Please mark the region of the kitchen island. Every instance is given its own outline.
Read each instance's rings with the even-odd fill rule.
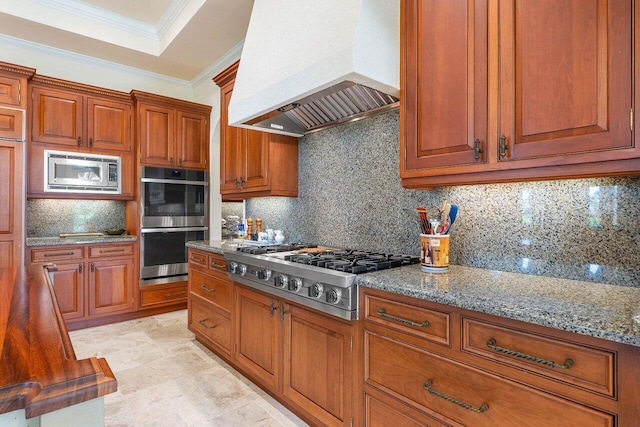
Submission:
[[[35,425],[42,427],[103,426],[103,396],[117,390],[117,382],[105,359],[92,358],[77,360],[51,286],[46,277],[46,268],[41,264],[35,264],[27,269],[13,268],[0,269],[0,374],[0,425],[20,426]]]

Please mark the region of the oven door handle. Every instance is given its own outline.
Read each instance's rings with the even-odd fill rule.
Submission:
[[[168,227],[166,228],[142,228],[141,233],[149,233],[170,232],[175,232],[198,231],[207,231],[209,227]]]

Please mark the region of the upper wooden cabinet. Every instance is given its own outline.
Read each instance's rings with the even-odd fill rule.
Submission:
[[[105,151],[130,152],[132,145],[132,101],[129,94],[79,84],[41,76],[35,76],[31,88],[31,143],[57,144],[62,149],[71,149],[79,151]]]
[[[221,109],[220,118],[221,126],[220,145],[221,193],[224,200],[241,200],[249,197],[270,196],[284,196],[297,197],[298,191],[298,153],[297,138],[252,130],[237,127],[229,126],[227,109],[231,99],[236,74],[239,62],[237,62],[212,79],[220,87],[221,95]]]
[[[477,0],[468,2],[402,0],[401,82],[403,94],[401,105],[401,176],[404,187],[413,188],[447,185],[640,173],[640,150],[633,133],[632,3],[621,0],[538,1],[534,2]]]
[[[0,62],[0,139],[5,140],[22,141],[26,138],[24,132],[25,114],[27,106],[27,81],[35,73],[34,69],[19,66],[12,64]]]
[[[131,94],[136,102],[137,128],[137,137],[140,153],[140,164],[144,165],[164,167],[176,167],[190,169],[207,169],[209,153],[209,135],[211,107],[205,105],[193,103],[134,90]]]

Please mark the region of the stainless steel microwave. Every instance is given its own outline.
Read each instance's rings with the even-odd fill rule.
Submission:
[[[68,152],[45,150],[44,166],[45,192],[54,192],[91,193],[114,194],[121,194],[121,158],[117,156],[96,155],[73,152]]]

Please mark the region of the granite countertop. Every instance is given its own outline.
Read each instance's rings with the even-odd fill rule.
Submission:
[[[115,236],[107,235],[101,236],[66,237],[65,238],[55,237],[26,237],[26,247],[45,246],[68,245],[81,244],[107,243],[126,242],[133,242],[138,240],[137,236],[129,235],[119,235]]]
[[[440,274],[424,273],[419,265],[414,265],[358,275],[355,282],[359,285],[475,311],[490,314],[640,347],[640,287],[619,286],[572,280],[451,265],[448,272]],[[222,253],[226,250],[234,250],[237,245],[227,241],[191,241],[185,246],[216,253]]]
[[[422,272],[419,264],[404,267],[358,275],[356,281],[358,285],[431,301],[480,312],[540,325],[640,347],[640,288],[619,286],[498,271],[452,265],[447,273],[435,274]]]
[[[204,240],[202,241],[195,241],[187,242],[186,245],[188,247],[214,253],[222,254],[225,250],[229,251],[233,251],[238,245],[231,242],[233,241],[221,240]]]

